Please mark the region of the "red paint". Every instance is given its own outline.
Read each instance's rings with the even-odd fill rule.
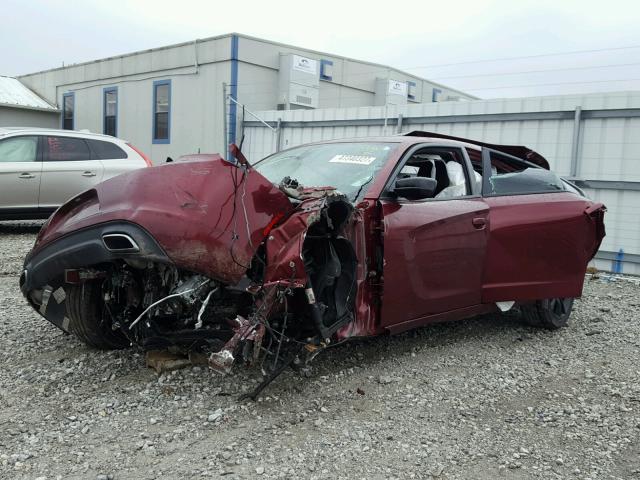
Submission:
[[[581,295],[586,265],[595,252],[594,245],[597,235],[595,222],[583,212],[593,203],[586,199],[567,192],[558,193],[489,197],[484,200],[490,208],[489,222],[490,226],[485,271],[482,288],[482,302],[489,302],[515,300],[530,300],[557,297],[577,297]]]
[[[264,228],[273,220],[274,213],[291,211],[292,205],[288,198],[257,172],[250,169],[246,175],[235,166],[221,160],[219,156],[200,155],[190,157],[190,161],[180,161],[139,170],[107,180],[95,187],[100,208],[95,216],[77,217],[74,210],[64,207],[53,216],[50,226],[39,240],[36,248],[66,233],[91,225],[117,219],[126,219],[141,226],[151,233],[164,249],[173,262],[182,267],[233,284],[238,282],[247,269],[255,252],[262,241]],[[236,213],[234,222],[234,201]]]
[[[382,314],[382,325],[387,326],[449,311],[481,304],[481,294],[483,267],[488,236],[488,230],[477,228],[474,224],[478,218],[485,219],[489,213],[489,207],[480,199],[459,199],[452,201],[419,201],[383,200],[385,265],[384,272],[384,292]]]

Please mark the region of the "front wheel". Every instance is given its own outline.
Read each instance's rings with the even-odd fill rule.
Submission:
[[[539,300],[534,303],[522,306],[521,309],[523,319],[529,325],[552,330],[558,329],[567,326],[569,318],[571,313],[574,300],[573,298],[554,298],[550,299]]]
[[[121,349],[130,346],[130,342],[121,332],[113,330],[102,296],[102,290],[99,282],[87,282],[81,285],[73,286],[66,289],[67,298],[66,309],[69,320],[69,332],[73,334],[87,345],[102,350],[108,350]]]

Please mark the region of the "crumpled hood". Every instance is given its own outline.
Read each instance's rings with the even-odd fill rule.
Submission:
[[[223,160],[217,155],[193,155],[187,160],[138,170],[112,178],[69,201],[58,210],[39,234],[34,251],[58,237],[85,227],[114,220],[125,220],[139,225],[148,231],[158,242],[172,261],[184,268],[233,284],[238,282],[249,267],[257,248],[272,226],[285,217],[294,207],[287,197],[256,170],[245,171]]]

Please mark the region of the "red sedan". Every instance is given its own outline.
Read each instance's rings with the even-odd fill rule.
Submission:
[[[575,186],[550,171],[546,159],[525,147],[494,145],[427,132],[414,132],[401,136],[332,141],[301,146],[274,154],[251,166],[236,148],[238,162],[228,162],[216,155],[191,155],[177,161],[115,177],[77,196],[58,209],[43,228],[25,262],[20,286],[29,303],[46,319],[90,345],[100,348],[121,348],[136,344],[147,350],[168,348],[207,353],[211,368],[226,374],[234,363],[260,364],[267,376],[254,395],[287,366],[302,366],[326,347],[350,338],[399,332],[422,325],[518,308],[526,321],[549,329],[566,326],[574,298],[581,295],[586,267],[604,238],[604,205],[592,202]]]

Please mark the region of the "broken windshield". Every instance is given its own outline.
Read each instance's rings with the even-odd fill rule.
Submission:
[[[391,151],[397,146],[393,143],[358,143],[334,143],[310,145],[295,148],[272,155],[257,163],[254,168],[270,181],[278,185],[287,177],[296,180],[302,187],[334,187],[341,193],[353,200],[364,190],[387,160]]]

